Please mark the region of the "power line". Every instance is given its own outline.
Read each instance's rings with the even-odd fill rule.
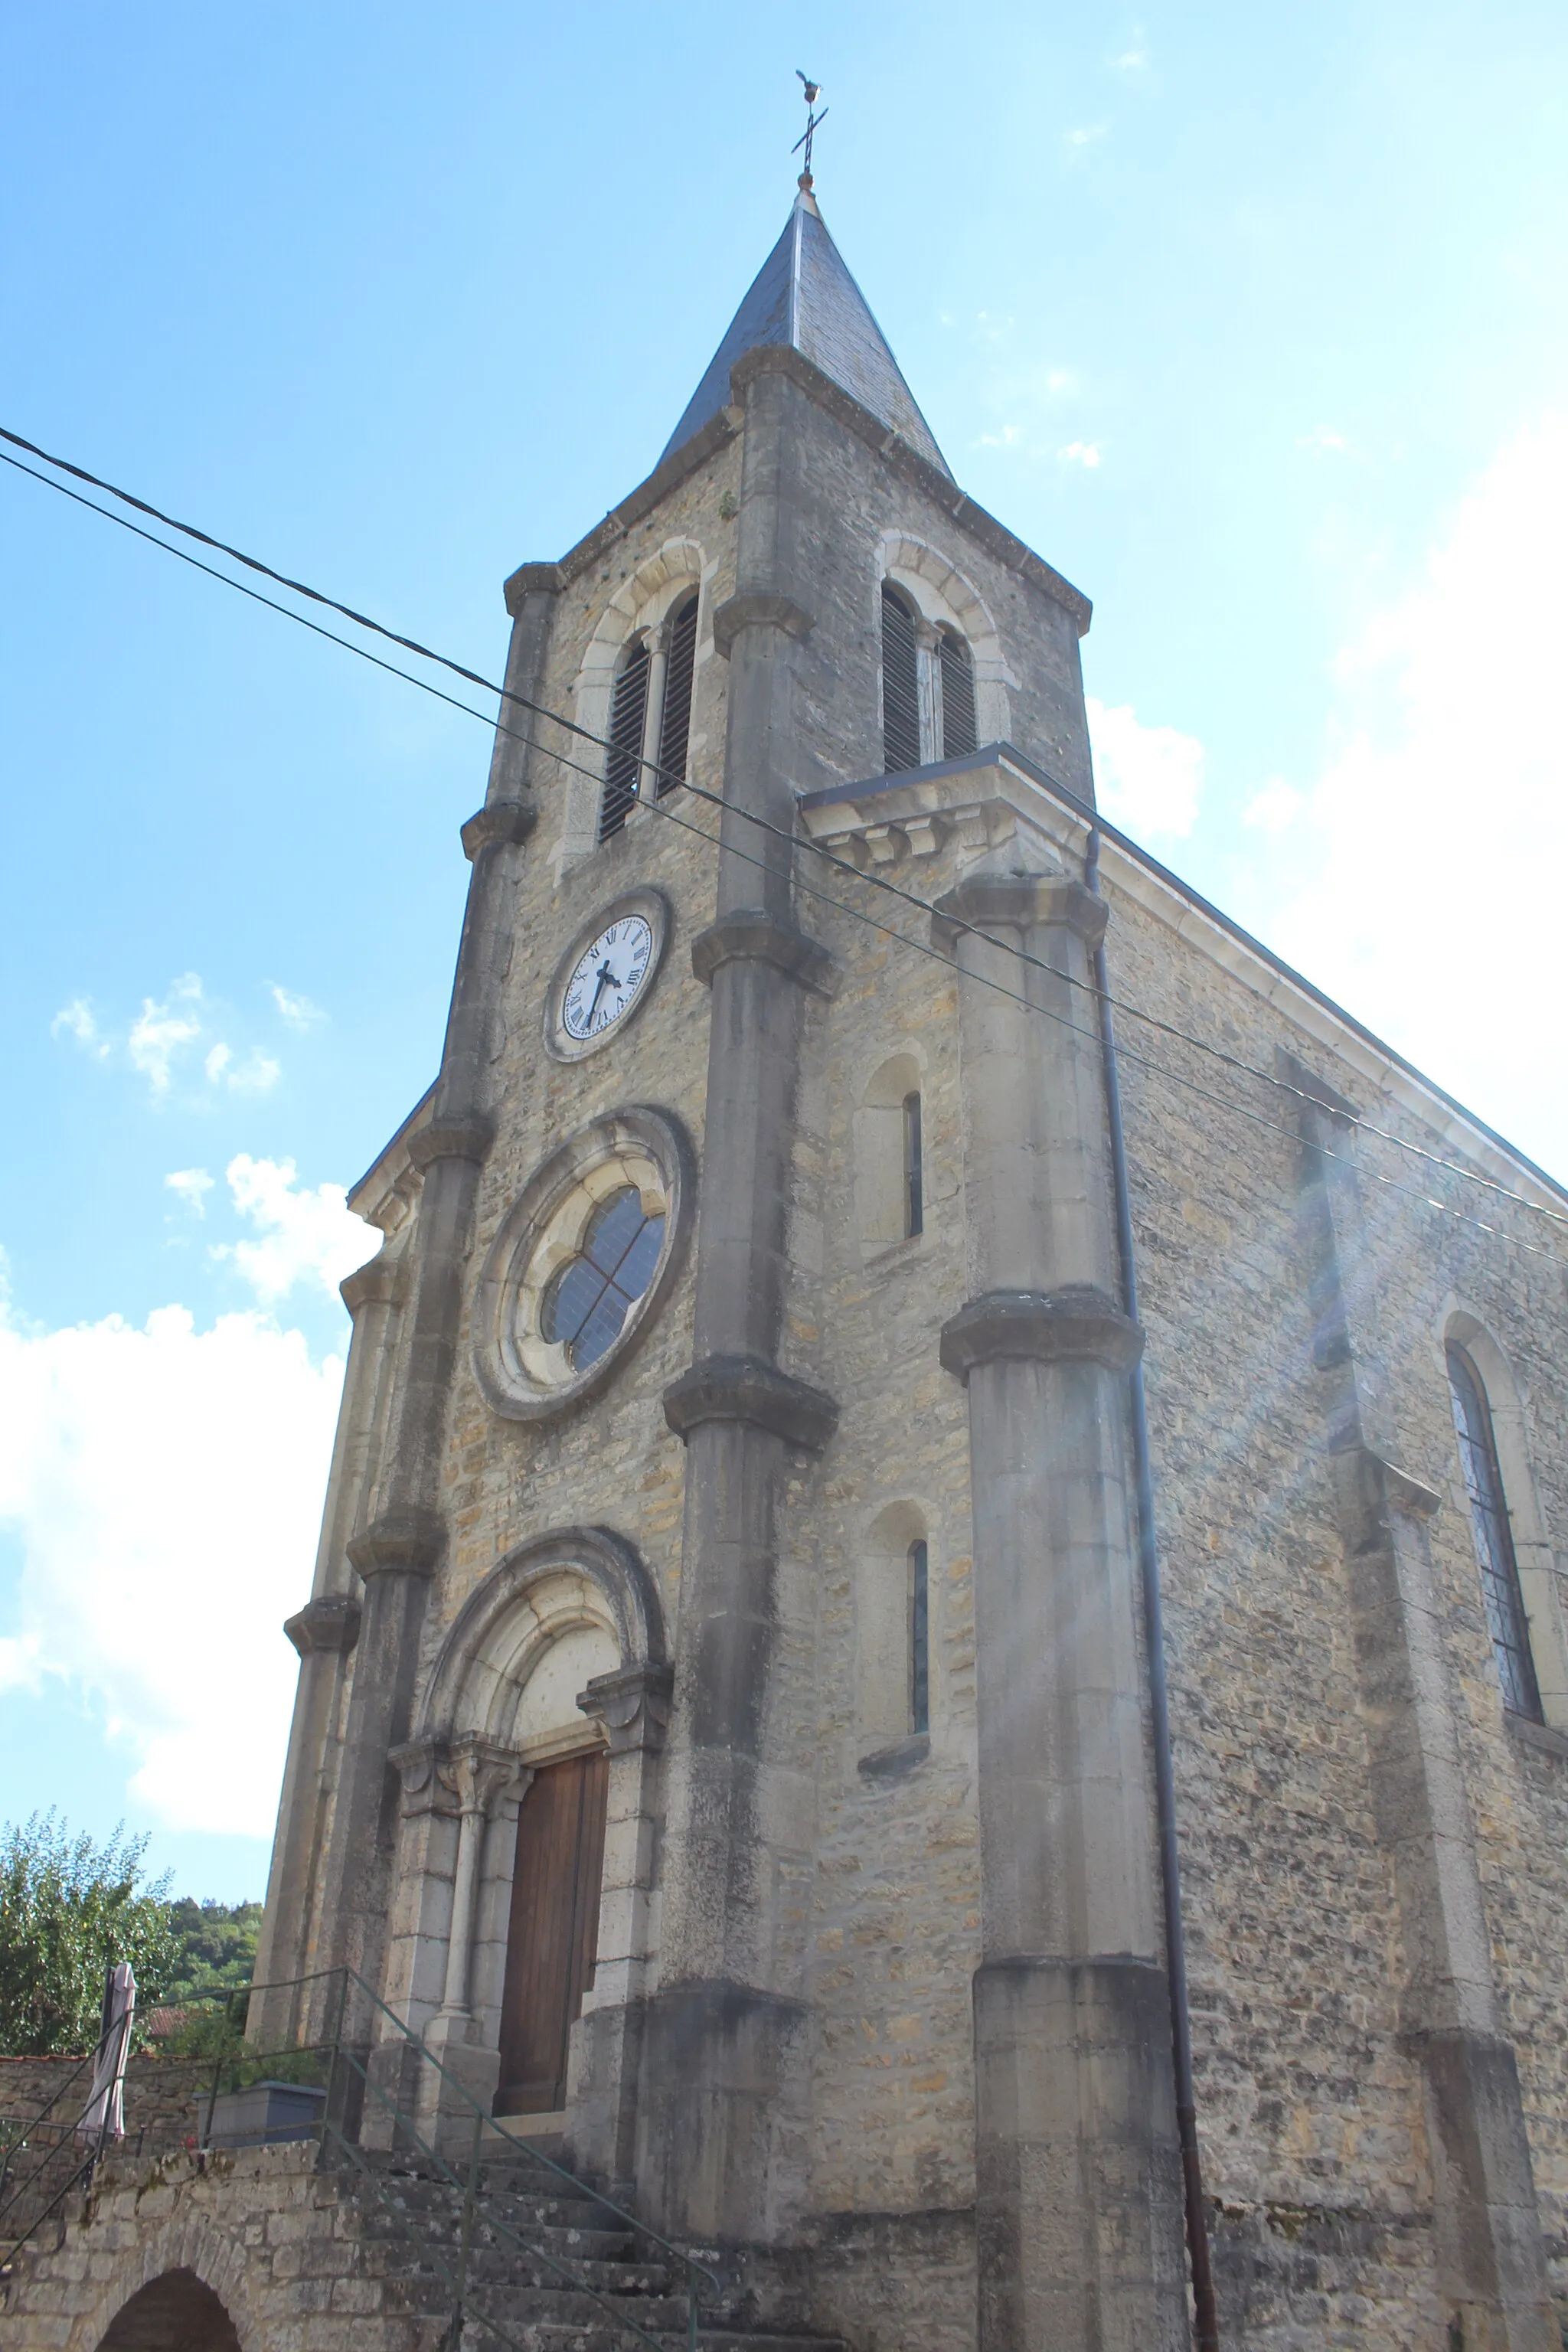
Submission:
[[[262,576],[335,613],[413,654],[564,730],[597,750],[616,749],[602,736],[526,696],[497,683],[415,639],[394,631],[354,609],[294,579],[193,525],[187,524],[79,466],[51,454],[2,425],[0,437],[63,472],[87,483],[178,532],[226,555]],[[603,781],[597,772],[589,769],[482,712],[422,678],[226,574],[62,484],[0,450],[0,460],[198,570],[259,604],[468,715],[596,782]],[[658,761],[639,758],[638,770],[650,772],[657,782],[655,794],[639,802],[712,842],[718,837],[675,817],[673,812],[661,806],[657,784],[679,785],[697,798],[722,810],[726,808],[794,848],[805,847],[832,867],[858,882],[872,886],[924,915],[952,922],[932,904],[878,874],[868,874],[807,835],[797,835],[662,768]],[[1261,1069],[1131,1003],[1107,993],[1103,1002],[1154,1030],[1280,1093],[1321,1108],[1319,1098],[1274,1073]],[[1373,1137],[1560,1225],[1568,1225],[1568,1213],[1555,1211],[1478,1171],[1447,1159],[1352,1113],[1345,1113],[1346,1122]],[[1221,1108],[1228,1108],[1255,1124],[1299,1141],[1293,1131],[1248,1110],[1233,1098],[1217,1095],[1123,1045],[1120,1048],[1122,1057]],[[1098,999],[1103,994],[1093,983],[1080,981],[1014,942],[1000,939],[975,925],[956,921],[955,925],[1020,961]],[[1568,1263],[1484,1223],[1369,1170],[1363,1171],[1375,1181],[1452,1216],[1461,1217],[1486,1233],[1500,1235],[1521,1248],[1552,1258],[1553,1263]],[[812,895],[886,935],[957,971],[957,962],[889,926],[873,922],[843,901],[801,884]],[[1001,992],[1089,1038],[1096,1033],[1081,1030],[1045,1007],[1035,1006],[1016,992],[1003,989]],[[1098,823],[1093,810],[1068,793],[1090,824]],[[763,860],[747,857],[744,861],[763,867]]]

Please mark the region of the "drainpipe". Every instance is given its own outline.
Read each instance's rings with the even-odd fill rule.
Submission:
[[[1131,1373],[1131,1428],[1137,1505],[1139,1559],[1146,1628],[1163,1903],[1172,2023],[1175,2105],[1198,2352],[1218,2352],[1219,2339],[1198,2149],[1169,1710],[1144,1379],[1141,1360]],[[1114,1201],[1125,1313],[1135,1325],[1140,1320],[1135,1252],[1113,1024],[1103,938],[1092,953],[1110,1132]],[[1084,885],[1098,896],[1100,835],[1097,825],[1089,833],[1084,866]]]

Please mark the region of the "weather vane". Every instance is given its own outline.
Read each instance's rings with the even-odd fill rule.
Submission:
[[[803,189],[809,191],[813,185],[812,166],[813,142],[816,131],[826,118],[828,109],[824,108],[820,115],[815,111],[816,101],[820,94],[820,85],[797,68],[797,78],[802,81],[808,114],[806,130],[791,152],[797,153],[804,148],[804,165],[799,184]]]

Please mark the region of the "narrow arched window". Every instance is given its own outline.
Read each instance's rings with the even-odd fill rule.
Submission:
[[[900,591],[885,581],[881,589],[882,704],[885,772],[894,774],[922,765],[918,656],[913,611]]]
[[[904,1209],[905,1238],[919,1236],[923,1231],[923,1181],[921,1118],[921,1097],[917,1090],[905,1095],[902,1106]]]
[[[937,665],[941,694],[941,758],[950,760],[964,757],[978,748],[973,660],[967,642],[954,630],[943,626],[939,635]]]
[[[1542,1713],[1489,1408],[1478,1371],[1464,1349],[1450,1341],[1446,1349],[1452,1408],[1469,1507],[1487,1619],[1506,1706],[1513,1713],[1541,1721]]]
[[[909,1599],[910,1722],[911,1731],[918,1734],[930,1731],[929,1556],[927,1541],[919,1538],[910,1545],[907,1556]]]
[[[699,597],[694,593],[680,604],[668,623],[667,654],[663,700],[658,753],[658,794],[668,793],[686,780],[696,651]]]
[[[606,757],[598,836],[602,844],[623,827],[637,798],[648,690],[649,650],[646,636],[638,636],[627,649],[615,681],[607,734],[610,745]]]

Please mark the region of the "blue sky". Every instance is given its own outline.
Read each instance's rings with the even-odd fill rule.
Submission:
[[[647,471],[787,210],[804,65],[832,108],[816,158],[822,207],[963,484],[1095,599],[1085,657],[1103,797],[1131,830],[1558,1174],[1568,1175],[1556,897],[1565,845],[1558,694],[1568,607],[1556,550],[1568,530],[1564,205],[1568,181],[1568,19],[1553,6],[1147,9],[816,5],[555,11],[516,5],[80,6],[13,14],[0,157],[8,226],[3,422],[490,673],[504,657],[503,575],[569,545]],[[193,1894],[259,1892],[292,1681],[278,1621],[306,1595],[344,1318],[333,1286],[360,1250],[340,1197],[433,1075],[466,874],[455,831],[483,791],[485,731],[4,469],[4,1051],[10,1142],[0,1177],[9,1304],[0,1333],[0,1813],[53,1802],[99,1832],[124,1814]]]

